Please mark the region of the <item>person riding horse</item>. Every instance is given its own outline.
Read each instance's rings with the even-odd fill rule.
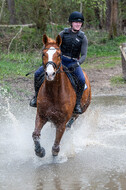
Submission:
[[[82,112],[80,103],[84,89],[85,85],[85,78],[82,70],[80,66],[85,60],[87,54],[87,50],[88,42],[86,35],[81,31],[81,27],[83,26],[84,21],[84,17],[82,13],[76,11],[72,13],[71,13],[69,17],[69,22],[71,26],[70,28],[66,28],[58,34],[61,36],[62,40],[61,48],[62,56],[62,64],[68,68],[76,77],[78,81],[77,89],[77,93],[76,104],[74,109],[74,113],[81,114]],[[38,84],[39,77],[44,71],[43,65],[35,72],[34,79],[35,95],[33,99],[30,102],[30,106],[35,107],[36,107],[37,97],[40,86]],[[79,57],[80,55],[81,53],[81,57]]]

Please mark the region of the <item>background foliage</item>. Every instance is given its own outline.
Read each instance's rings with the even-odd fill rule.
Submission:
[[[0,85],[7,89],[8,92],[15,93],[15,81],[19,79],[28,80],[32,80],[34,75],[30,75],[26,78],[25,74],[31,70],[33,74],[37,68],[38,69],[41,64],[42,60],[41,56],[42,42],[42,36],[45,32],[49,37],[55,38],[59,32],[65,28],[65,27],[69,27],[68,18],[71,12],[75,11],[79,11],[83,13],[85,20],[84,26],[82,29],[85,33],[88,39],[88,52],[86,60],[83,66],[85,70],[92,69],[99,69],[112,68],[118,65],[121,67],[120,51],[119,47],[121,43],[126,42],[126,0],[57,0],[11,0],[0,0],[0,74]],[[112,80],[116,82],[119,81],[124,82],[123,78],[119,76],[115,76]],[[34,25],[32,27],[24,26],[24,24],[30,24],[30,23]],[[24,91],[21,87],[16,92]],[[26,88],[24,92],[29,94],[29,88],[26,92]]]
[[[68,19],[71,12],[76,11],[74,10],[80,11],[83,13],[85,20],[84,28],[83,29],[87,35],[92,31],[102,30],[100,39],[102,43],[106,43],[108,39],[113,39],[113,38],[121,35],[125,35],[126,25],[126,0],[59,0],[18,0],[20,1],[12,0],[0,0],[0,24],[3,25],[11,25],[9,24],[16,25],[14,24],[20,25],[24,24],[35,23],[36,27],[29,28],[27,27],[22,27],[21,33],[20,30],[21,26],[15,27],[10,28],[6,27],[5,28],[0,26],[0,50],[5,50],[9,49],[8,52],[13,50],[18,51],[29,51],[31,52],[42,47],[42,35],[45,33],[54,39],[58,33],[65,27],[69,27]],[[97,45],[97,39],[89,36],[88,41],[89,39],[89,44]]]

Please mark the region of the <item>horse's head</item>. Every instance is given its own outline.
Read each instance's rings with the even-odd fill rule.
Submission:
[[[54,80],[55,77],[57,72],[60,70],[61,64],[61,53],[60,46],[62,42],[62,40],[59,34],[56,38],[56,42],[55,40],[53,40],[45,35],[43,35],[43,42],[45,46],[45,48],[43,50],[43,55],[42,53],[43,59],[43,64],[45,71],[45,75],[47,80],[50,81]]]

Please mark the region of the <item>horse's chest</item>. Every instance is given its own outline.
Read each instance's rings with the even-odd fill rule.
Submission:
[[[61,108],[59,104],[56,105],[55,103],[55,105],[51,103],[48,102],[48,104],[43,104],[39,105],[39,114],[43,117],[55,123],[55,121],[59,121],[63,120],[63,117],[64,119],[66,112],[65,114],[65,109],[63,112],[63,108]]]
[[[43,91],[43,93],[41,97],[39,95],[38,100],[38,106],[39,115],[43,116],[42,117],[55,123],[55,121],[59,122],[63,122],[69,118],[69,115],[72,114],[75,104],[75,98],[77,97],[73,95],[75,94],[68,92],[70,93],[66,93],[65,89],[63,90],[62,88],[62,92],[60,89],[59,91],[57,90],[55,94],[53,93],[44,93],[47,91]]]

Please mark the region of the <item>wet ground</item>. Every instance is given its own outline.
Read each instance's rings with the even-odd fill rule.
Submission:
[[[53,144],[55,133],[55,127],[49,123],[46,124],[41,134],[41,143],[46,150],[46,156],[43,158],[38,158],[34,153],[34,148],[32,138],[32,134],[34,127],[36,109],[31,107],[27,104],[19,102],[11,103],[13,102],[11,98],[0,95],[0,190],[79,190],[126,190],[126,96],[94,96],[91,104],[89,108],[75,123],[70,130],[65,132],[61,142],[61,150],[58,157],[53,158],[51,154],[51,148]]]

